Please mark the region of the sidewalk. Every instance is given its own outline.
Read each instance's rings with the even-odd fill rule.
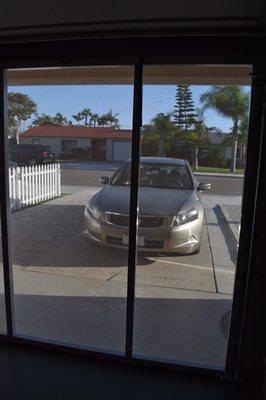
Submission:
[[[217,292],[220,293],[233,294],[235,272],[237,257],[237,249],[239,225],[241,210],[241,196],[212,196],[206,195],[201,197],[205,210],[205,216],[211,250]]]
[[[82,279],[78,277],[57,275],[33,271],[23,271],[15,270],[14,275],[16,318],[16,332],[27,336],[69,344],[96,350],[102,350],[123,353],[125,340],[126,304],[126,283],[122,282],[94,279]],[[231,308],[231,297],[227,295],[157,287],[141,284],[136,287],[135,315],[134,324],[134,354],[159,359],[196,363],[206,366],[224,367],[227,343],[226,339],[220,328],[221,319]]]
[[[106,171],[115,171],[120,167],[122,163],[120,162],[106,162],[88,161],[90,162],[80,161],[72,161],[68,162],[61,163],[61,169],[85,170]]]
[[[236,245],[238,245],[240,229],[241,215],[241,206],[233,205],[223,205],[220,207],[224,217],[228,224],[229,228],[232,238]]]
[[[194,170],[194,175],[197,176],[197,175],[201,176],[212,176],[225,177],[242,178],[244,177],[244,174],[240,174],[226,173],[218,173],[202,172],[195,172]]]

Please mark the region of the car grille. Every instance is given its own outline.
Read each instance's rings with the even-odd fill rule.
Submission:
[[[115,214],[111,213],[109,214],[108,215],[109,219],[108,217],[109,222],[115,225],[122,226],[129,226],[129,216],[127,215]]]
[[[161,217],[139,217],[139,222],[138,226],[141,227],[150,227],[152,228],[159,227],[161,226],[163,222],[163,218]]]
[[[138,226],[141,228],[153,228],[160,227],[163,223],[163,217],[144,217],[140,216],[138,220]],[[108,222],[118,226],[125,226],[123,227],[129,226],[129,216],[127,215],[111,213],[107,213]]]
[[[140,248],[160,249],[162,249],[164,244],[164,242],[163,241],[151,240],[145,240],[144,246],[137,246]],[[124,246],[128,246],[122,243],[122,238],[118,237],[108,236],[106,236],[106,239],[107,243],[115,245]]]
[[[106,236],[106,239],[107,243],[115,245],[123,245],[122,240],[122,238],[110,236]]]

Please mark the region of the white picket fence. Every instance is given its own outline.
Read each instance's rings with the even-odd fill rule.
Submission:
[[[9,168],[9,190],[11,205],[11,209],[15,210],[45,201],[61,195],[61,175],[60,164],[48,164],[46,165],[25,166],[19,167],[13,167]]]

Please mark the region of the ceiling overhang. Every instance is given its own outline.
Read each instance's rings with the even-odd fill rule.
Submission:
[[[118,85],[133,84],[134,66],[96,66],[94,67],[73,67],[51,68],[19,69],[8,70],[8,86],[14,86],[58,85]],[[143,79],[144,84],[150,84],[175,85],[179,84],[200,85],[250,85],[250,75],[252,71],[252,67],[247,65],[164,65],[145,65]]]

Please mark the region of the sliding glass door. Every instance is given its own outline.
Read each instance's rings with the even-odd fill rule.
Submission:
[[[135,357],[143,357],[163,361],[188,363],[205,367],[224,368],[226,358],[241,219],[241,208],[247,144],[250,92],[250,67],[236,67],[241,78],[236,79],[236,70],[230,78],[228,72],[233,68],[228,66],[215,66],[158,65],[143,67],[143,122],[141,134],[141,154],[139,171],[138,230],[138,243],[136,275],[134,337],[133,353]]]
[[[3,127],[8,156],[7,176],[10,198],[2,207],[8,220],[2,226],[4,236],[11,232],[3,253],[10,255],[9,259],[4,258],[5,271],[12,267],[11,275],[5,277],[12,291],[6,295],[12,306],[8,308],[13,324],[8,333],[9,337],[88,351],[135,361],[160,362],[223,371],[225,367],[241,226],[242,191],[246,166],[250,95],[250,75],[252,68],[247,65],[149,65],[138,62],[134,65],[62,66],[58,67],[11,69],[7,71],[6,109]],[[0,328],[5,333],[5,317],[0,320]]]
[[[125,344],[127,268],[128,259],[127,242],[128,221],[123,215],[128,214],[130,198],[130,179],[123,188],[111,182],[111,178],[131,153],[133,88],[133,78],[134,68],[130,66],[87,67],[15,70],[8,72],[9,146],[10,178],[13,202],[11,206],[11,221],[15,316],[14,332],[17,336],[124,355]]]

